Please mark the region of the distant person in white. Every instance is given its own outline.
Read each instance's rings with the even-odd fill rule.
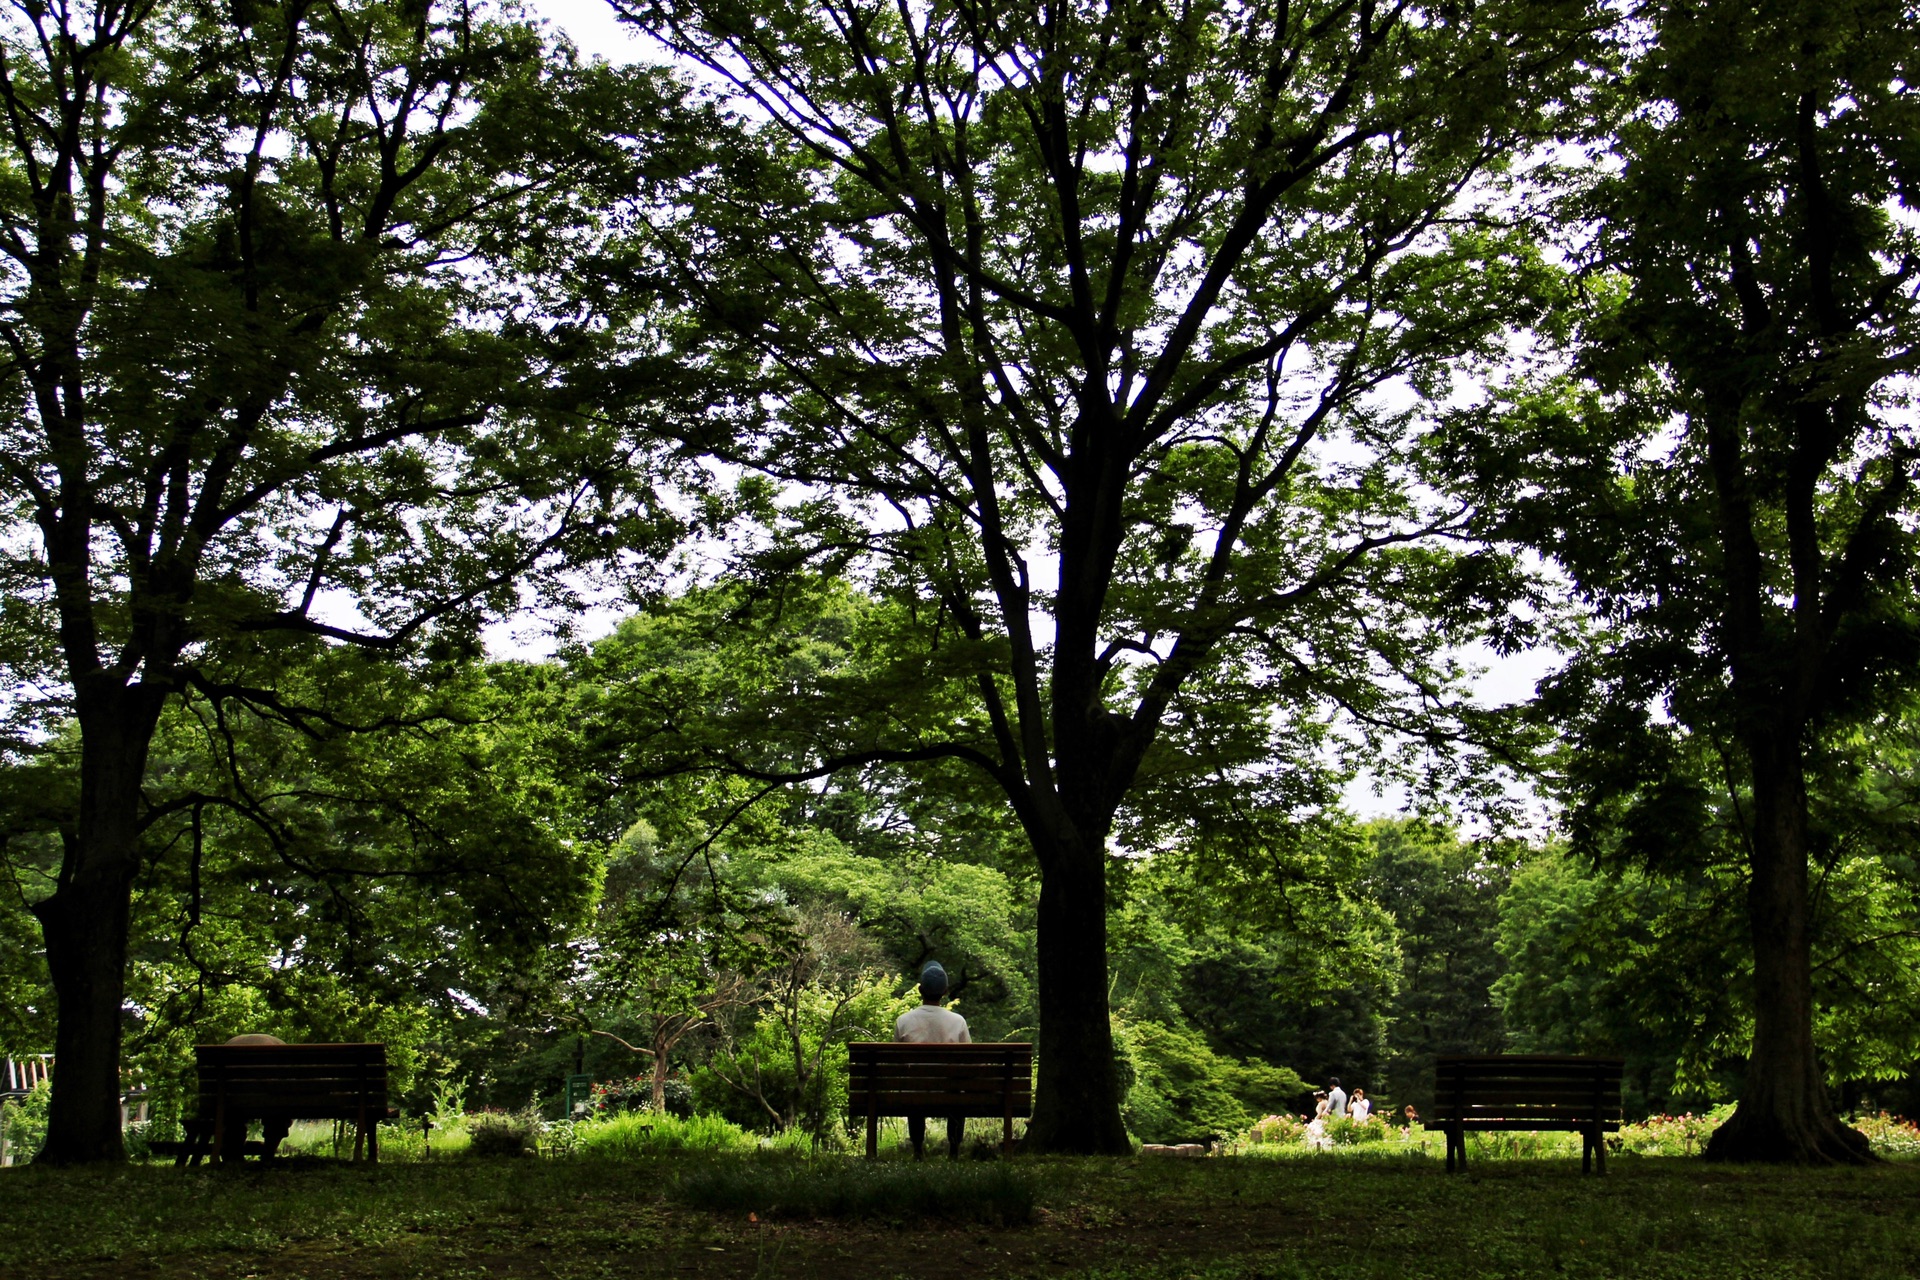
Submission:
[[[1337,1118],[1347,1116],[1347,1102],[1348,1096],[1341,1086],[1340,1080],[1335,1077],[1329,1079],[1329,1107],[1330,1115]]]
[[[1350,1115],[1354,1122],[1363,1124],[1368,1122],[1371,1113],[1372,1103],[1363,1089],[1357,1087],[1353,1092],[1350,1108]]]
[[[970,1043],[970,1034],[964,1017],[940,1006],[950,985],[944,967],[936,961],[930,961],[922,968],[919,985],[923,1003],[897,1018],[894,1038],[897,1043]],[[920,1114],[907,1116],[908,1132],[916,1160],[923,1159],[927,1116]],[[964,1131],[964,1117],[948,1117],[947,1132],[950,1158],[958,1159]]]

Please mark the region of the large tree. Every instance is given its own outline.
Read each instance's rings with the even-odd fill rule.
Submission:
[[[1503,529],[1553,554],[1612,628],[1555,682],[1549,706],[1576,729],[1569,779],[1581,827],[1614,831],[1627,858],[1712,856],[1704,833],[1712,807],[1686,754],[1717,751],[1726,804],[1739,822],[1753,963],[1753,1035],[1738,1111],[1711,1139],[1711,1157],[1842,1162],[1868,1158],[1864,1140],[1836,1120],[1816,1051],[1809,857],[1831,852],[1809,809],[1810,774],[1841,761],[1846,734],[1887,707],[1920,673],[1920,616],[1916,616],[1915,467],[1920,451],[1908,397],[1920,322],[1920,149],[1915,83],[1920,11],[1902,0],[1752,0],[1746,4],[1651,4],[1625,32],[1634,58],[1621,117],[1609,128],[1614,164],[1599,166],[1565,210],[1594,233],[1580,375],[1506,417],[1503,431],[1476,415],[1459,437],[1483,477],[1496,478]]]
[[[1109,846],[1120,826],[1168,842],[1197,834],[1155,807],[1198,781],[1255,861],[1286,841],[1286,814],[1327,800],[1318,727],[1334,705],[1378,725],[1438,691],[1437,638],[1497,585],[1460,581],[1440,544],[1460,513],[1411,486],[1408,421],[1383,388],[1447,395],[1447,367],[1494,351],[1531,264],[1492,211],[1502,168],[1540,136],[1581,40],[1581,4],[1067,0],[1035,6],[956,2],[621,0],[626,12],[699,68],[737,110],[738,129],[697,180],[662,192],[625,268],[635,290],[664,286],[691,307],[679,350],[712,383],[683,436],[735,465],[800,486],[762,570],[822,555],[898,603],[927,676],[964,690],[973,713],[928,720],[851,698],[819,771],[877,761],[966,761],[992,779],[1025,832],[1038,866],[1039,1075],[1032,1145],[1096,1153],[1126,1150],[1107,1004],[1106,917]],[[1438,598],[1439,626],[1414,615]]]
[[[155,812],[144,794],[150,743],[165,704],[185,689],[280,709],[270,681],[229,681],[222,663],[290,631],[396,654],[472,650],[483,617],[559,587],[558,568],[634,540],[628,459],[613,435],[573,413],[564,367],[594,358],[594,330],[541,320],[568,297],[562,264],[590,229],[596,181],[621,182],[622,156],[593,144],[583,122],[643,114],[646,77],[583,66],[532,27],[468,4],[95,2],[14,5],[0,21],[0,390],[0,573],[7,599],[7,677],[43,715],[77,726],[79,779],[53,892],[35,902],[57,1005],[57,1074],[44,1159],[58,1163],[119,1157],[117,1096],[130,889]]]

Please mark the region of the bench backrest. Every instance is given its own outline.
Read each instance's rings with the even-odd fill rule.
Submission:
[[[1577,1056],[1531,1055],[1466,1056],[1444,1055],[1436,1058],[1435,1122],[1489,1120],[1589,1121],[1615,1124],[1621,1119],[1621,1083],[1624,1059]]]
[[[201,1114],[210,1117],[222,1101],[230,1111],[253,1114],[270,1111],[301,1118],[351,1118],[363,1111],[385,1111],[387,1094],[387,1069],[385,1044],[196,1045]]]
[[[52,1055],[38,1055],[18,1060],[4,1059],[4,1066],[0,1068],[0,1095],[22,1095],[30,1092],[41,1082],[48,1078],[52,1063]]]
[[[879,1042],[849,1043],[849,1115],[857,1117],[915,1112],[1022,1117],[1032,1115],[1032,1044],[1017,1042],[996,1042],[965,1044],[926,1044]]]

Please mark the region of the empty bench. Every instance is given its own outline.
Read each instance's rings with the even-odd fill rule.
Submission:
[[[1032,1044],[1026,1043],[923,1044],[884,1042],[849,1043],[849,1117],[866,1121],[866,1157],[876,1157],[878,1118],[921,1114],[933,1118],[1000,1118],[1003,1123],[1002,1153],[1011,1153],[1013,1119],[1030,1117],[1032,1104]]]
[[[216,1161],[254,1153],[270,1159],[292,1120],[337,1120],[354,1126],[354,1159],[378,1160],[378,1123],[394,1114],[387,1105],[387,1069],[385,1045],[377,1044],[229,1044],[196,1046],[199,1095],[198,1116],[187,1122],[187,1138],[176,1159],[176,1165],[196,1164],[209,1151]],[[245,1141],[246,1126],[250,1120],[262,1120],[264,1140],[257,1144]]]
[[[1435,1107],[1424,1127],[1443,1130],[1446,1136],[1446,1167],[1449,1172],[1465,1169],[1465,1133],[1469,1131],[1571,1131],[1583,1134],[1582,1172],[1605,1171],[1605,1134],[1620,1129],[1623,1059],[1548,1055],[1505,1055],[1483,1056],[1443,1055],[1436,1059]]]

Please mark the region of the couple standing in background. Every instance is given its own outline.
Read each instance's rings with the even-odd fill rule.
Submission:
[[[1315,1113],[1307,1128],[1308,1144],[1319,1149],[1332,1145],[1326,1133],[1328,1118],[1349,1118],[1356,1123],[1367,1123],[1373,1105],[1363,1089],[1355,1088],[1351,1102],[1338,1077],[1330,1077],[1327,1089],[1315,1092]]]

